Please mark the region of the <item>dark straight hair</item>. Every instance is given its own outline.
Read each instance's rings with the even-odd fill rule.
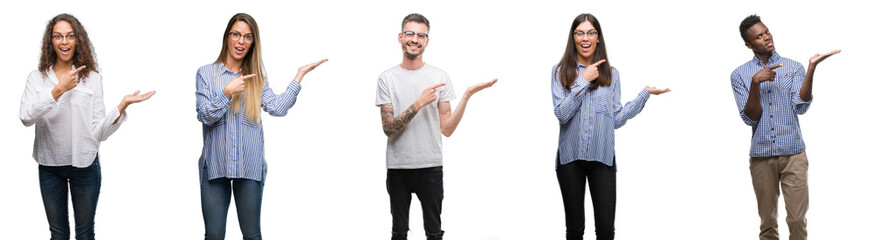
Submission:
[[[612,73],[610,64],[607,55],[603,32],[598,20],[591,14],[584,13],[577,16],[570,27],[568,35],[568,40],[564,54],[557,66],[555,74],[561,82],[564,88],[568,90],[572,87],[579,73],[577,70],[577,55],[578,53],[574,39],[574,31],[579,24],[586,22],[590,22],[598,33],[598,41],[591,63],[594,63],[600,60],[606,59],[608,61],[598,65],[599,77],[593,81],[589,88],[592,90],[598,87],[611,85]]]

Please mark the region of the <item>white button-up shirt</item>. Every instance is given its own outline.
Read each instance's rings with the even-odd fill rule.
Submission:
[[[45,75],[37,70],[30,73],[21,100],[19,118],[25,126],[35,125],[35,134],[33,156],[38,164],[46,166],[72,166],[82,168],[90,166],[97,155],[100,141],[106,140],[126,119],[126,114],[120,115],[118,109],[113,107],[108,116],[105,112],[103,99],[102,76],[96,72],[92,72],[74,88],[61,95],[56,102],[50,91],[58,84],[58,80],[54,72],[49,68]],[[118,117],[118,122],[113,124]]]

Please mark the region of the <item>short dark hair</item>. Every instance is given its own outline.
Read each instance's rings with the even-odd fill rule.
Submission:
[[[743,20],[740,25],[739,28],[740,33],[743,40],[748,43],[749,41],[746,37],[747,31],[753,26],[758,23],[762,23],[760,17],[755,14],[752,15],[750,15]]]
[[[406,23],[411,21],[412,22],[416,22],[421,23],[426,25],[428,33],[430,29],[430,27],[429,22],[427,18],[420,14],[416,13],[411,13],[404,18],[401,25],[401,30],[402,30]]]

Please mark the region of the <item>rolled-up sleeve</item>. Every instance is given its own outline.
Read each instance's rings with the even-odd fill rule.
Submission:
[[[731,82],[735,99],[737,106],[739,114],[744,123],[749,126],[757,126],[758,121],[750,119],[745,113],[744,110],[746,104],[748,100],[749,92],[749,87],[745,83],[737,69],[731,75]]]
[[[551,86],[553,98],[554,112],[559,121],[563,124],[569,121],[574,116],[581,104],[583,96],[582,92],[587,90],[590,83],[581,76],[577,78],[570,90],[566,90],[563,86],[557,75],[557,66],[552,68]]]
[[[196,107],[198,120],[207,125],[212,125],[221,119],[229,108],[230,100],[223,94],[218,94],[211,90],[211,86],[214,82],[210,81],[213,79],[206,76],[208,73],[202,68],[200,68],[196,76]]]

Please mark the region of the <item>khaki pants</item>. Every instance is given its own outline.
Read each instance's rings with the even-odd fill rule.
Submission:
[[[807,222],[805,216],[808,209],[808,189],[807,180],[808,160],[805,152],[792,155],[765,157],[750,157],[750,168],[752,180],[758,203],[758,211],[761,221],[759,236],[761,240],[774,240],[779,239],[777,227],[777,211],[780,183],[784,197],[787,214],[786,220],[790,233],[790,240],[804,240],[808,237],[806,228]]]

